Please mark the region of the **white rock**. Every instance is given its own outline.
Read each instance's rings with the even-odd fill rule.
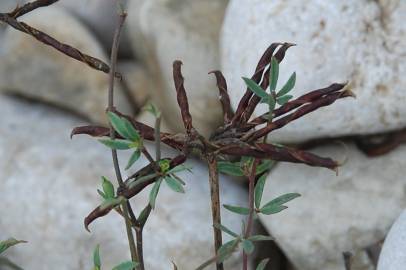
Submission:
[[[0,90],[19,94],[31,98],[37,99],[72,110],[97,122],[103,122],[105,118],[105,110],[107,101],[108,79],[108,74],[97,71],[76,60],[72,59],[24,34],[8,27],[0,46],[0,58],[1,62],[0,73]],[[47,33],[63,42],[67,43],[86,53],[105,61],[108,60],[99,44],[84,26],[63,10],[53,7],[47,7],[38,12],[29,13],[21,18],[21,20]],[[117,87],[116,95],[117,107],[126,112],[130,111],[130,107],[126,99]]]
[[[118,10],[117,1],[93,0],[67,0],[63,1],[59,1],[56,5],[62,6],[76,16],[90,28],[96,35],[107,50],[110,50],[112,43],[113,37],[117,24],[117,16]],[[120,54],[127,56],[131,54],[131,49],[127,32],[126,23],[125,25],[120,44]],[[125,7],[127,3],[127,0],[123,0],[119,2]]]
[[[406,125],[405,91],[406,79],[403,75],[406,71],[406,26],[403,22],[406,11],[406,2],[394,0],[382,1],[357,0],[345,1],[336,0],[332,1],[313,0],[309,1],[294,0],[290,1],[232,0],[228,7],[222,33],[221,50],[222,65],[231,90],[232,103],[235,107],[245,90],[241,76],[251,76],[262,53],[272,42],[288,41],[299,45],[290,49],[281,66],[280,88],[293,71],[297,71],[297,83],[292,93],[297,96],[309,91],[324,87],[333,82],[342,82],[350,80],[354,91],[357,96],[356,100],[342,100],[331,106],[323,109],[289,125],[281,131],[273,134],[273,140],[288,142],[299,142],[313,138],[337,136],[352,134],[367,134],[400,128]],[[256,113],[263,113],[264,108]]]
[[[403,212],[396,221],[393,225],[389,232],[387,236],[382,250],[380,256],[378,264],[378,270],[391,270],[406,269],[406,254],[405,250],[406,242],[406,211]]]
[[[329,146],[319,148],[313,151],[323,156],[332,156],[340,161],[345,155],[349,159],[339,170],[338,176],[329,170],[290,164],[278,164],[274,171],[270,174],[265,189],[263,203],[283,194],[293,192],[301,193],[301,197],[287,204],[290,208],[273,216],[261,216],[261,220],[280,246],[291,260],[298,270],[343,270],[342,252],[347,251],[355,253],[383,239],[393,222],[403,209],[406,201],[406,187],[404,179],[405,170],[404,161],[406,150],[406,146],[402,146],[387,155],[375,158],[367,158],[351,144],[347,152],[340,146]],[[370,268],[353,268],[357,270]]]
[[[153,94],[154,99],[159,102],[170,125],[177,130],[183,129],[178,106],[177,105],[172,73],[172,62],[177,59],[183,61],[183,73],[191,110],[195,126],[201,132],[207,134],[221,122],[221,108],[218,98],[218,92],[213,76],[207,74],[210,70],[218,69],[220,65],[218,44],[219,34],[227,1],[223,0],[209,1],[187,1],[169,0],[145,1],[139,10],[141,0],[129,3],[129,16],[130,32],[134,50],[140,53],[140,57],[148,64],[151,74],[155,76],[156,89]]]
[[[39,269],[48,270],[57,268],[62,270],[79,269],[91,269],[92,252],[97,243],[101,243],[101,253],[104,269],[110,269],[116,264],[129,258],[124,223],[121,217],[113,212],[92,224],[90,234],[86,232],[83,226],[83,218],[101,201],[96,191],[100,186],[100,176],[104,175],[113,180],[112,162],[108,149],[89,137],[79,136],[70,141],[69,136],[71,128],[79,124],[77,119],[67,118],[57,111],[46,109],[40,106],[23,103],[1,96],[0,101],[0,110],[3,117],[0,133],[0,153],[3,159],[0,163],[1,193],[0,223],[1,239],[11,236],[29,241],[29,243],[9,250],[5,255],[26,269]],[[161,189],[158,197],[156,210],[152,213],[145,229],[145,253],[147,268],[153,270],[172,269],[171,259],[178,264],[180,269],[192,269],[211,256],[212,248],[211,211],[209,201],[209,189],[206,168],[198,162],[191,160],[190,165],[194,166],[194,173],[178,174],[187,182],[185,195],[175,193],[164,185]],[[243,204],[247,198],[243,189],[228,178],[222,178],[222,189],[223,203]],[[240,229],[240,217],[223,211],[223,223],[237,231]],[[148,202],[148,192],[144,191],[136,198],[131,200],[137,212]],[[230,263],[230,269],[240,268],[239,259]],[[165,150],[164,156],[172,156],[176,153]],[[126,162],[127,155],[121,159]]]

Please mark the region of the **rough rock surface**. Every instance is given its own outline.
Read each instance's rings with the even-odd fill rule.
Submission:
[[[82,63],[70,58],[24,34],[8,27],[0,46],[0,90],[51,103],[76,112],[96,122],[104,122],[108,84],[108,74],[94,70]],[[82,51],[100,59],[106,61],[106,57],[99,44],[88,30],[73,17],[60,8],[54,7],[47,7],[38,12],[33,12],[22,17],[22,21],[40,29],[63,42],[70,44]],[[129,112],[130,107],[126,98],[117,87],[116,96],[117,105],[124,111]]]
[[[374,158],[367,158],[352,145],[348,145],[346,150],[340,145],[333,145],[318,148],[313,151],[324,156],[331,156],[338,160],[347,157],[347,161],[340,169],[337,177],[334,172],[328,170],[284,163],[279,163],[269,177],[264,191],[264,203],[282,194],[292,192],[298,192],[303,196],[287,204],[289,208],[281,213],[270,216],[261,216],[261,220],[270,233],[275,237],[277,242],[291,260],[298,270],[343,270],[342,252],[347,251],[355,253],[383,239],[394,221],[404,208],[406,201],[406,185],[404,180],[405,170],[404,162],[406,151],[406,146],[402,146],[387,155]],[[367,269],[364,263],[355,270]]]
[[[48,270],[57,268],[62,270],[81,269],[91,269],[92,252],[96,244],[100,244],[103,264],[105,269],[111,269],[113,265],[129,258],[123,220],[114,212],[90,225],[91,233],[87,233],[83,226],[83,218],[101,201],[96,191],[100,186],[100,176],[104,175],[113,180],[113,173],[111,159],[108,149],[90,138],[79,136],[70,141],[69,136],[71,128],[79,124],[77,119],[67,117],[59,112],[42,106],[18,102],[0,95],[0,109],[2,117],[2,127],[0,131],[0,153],[3,159],[0,163],[1,192],[0,225],[1,239],[11,236],[29,241],[29,243],[9,250],[6,254],[10,259],[27,269],[39,269]],[[145,229],[145,249],[147,268],[153,270],[172,269],[171,259],[178,264],[180,269],[192,269],[211,256],[212,235],[211,224],[211,212],[209,204],[209,191],[206,168],[198,162],[192,160],[190,164],[195,168],[193,173],[178,174],[187,182],[186,194],[176,194],[163,184],[158,197],[156,209],[153,213]],[[222,182],[223,203],[242,204],[247,200],[244,190],[228,178],[223,177]],[[240,227],[240,217],[223,211],[223,223],[238,231]],[[142,192],[138,198],[132,200],[133,205],[138,212],[148,201],[148,192]],[[230,269],[240,268],[239,261],[231,262]],[[175,154],[165,150],[164,156],[171,156]]]
[[[298,96],[308,91],[324,87],[333,82],[351,81],[353,90],[357,96],[356,100],[342,100],[331,106],[288,125],[283,131],[276,132],[270,137],[277,141],[298,142],[319,137],[331,137],[352,134],[368,134],[400,128],[406,126],[405,88],[406,79],[403,75],[406,71],[406,26],[403,22],[406,11],[406,2],[397,0],[368,0],[334,1],[312,0],[308,1],[296,0],[290,1],[232,0],[228,6],[222,32],[221,49],[222,65],[231,90],[231,97],[234,107],[246,89],[240,76],[251,76],[259,58],[268,45],[274,42],[292,42],[299,46],[290,49],[280,69],[281,74],[279,87],[285,82],[293,71],[297,71],[297,83],[292,95]]]
[[[380,256],[378,266],[378,270],[391,270],[406,269],[406,255],[405,251],[406,241],[406,211],[403,212],[396,221],[393,225],[389,232],[387,236],[382,250]]]
[[[131,1],[128,9],[131,39],[134,49],[147,64],[151,73],[155,76],[156,89],[153,94],[153,98],[160,103],[170,125],[179,131],[182,127],[179,110],[177,105],[172,73],[172,62],[177,59],[183,61],[183,73],[191,110],[195,125],[201,132],[207,134],[221,122],[221,107],[218,100],[218,92],[213,76],[206,73],[220,67],[218,42],[220,30],[226,5],[228,1],[224,0],[206,1],[165,0],[146,1]]]

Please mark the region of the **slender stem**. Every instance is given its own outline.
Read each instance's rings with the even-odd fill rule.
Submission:
[[[255,191],[255,185],[256,169],[259,162],[259,159],[255,159],[252,165],[248,179],[249,179],[249,193],[248,197],[249,205],[249,214],[248,216],[246,229],[244,235],[244,239],[248,238],[251,234],[253,224],[253,220],[255,208],[254,209]],[[243,251],[243,270],[248,270],[248,257],[249,255]]]
[[[132,224],[129,216],[128,215],[129,210],[128,208],[128,204],[125,202],[122,203],[124,217],[126,226],[126,230],[129,244],[130,247],[131,259],[133,262],[137,262],[138,260],[138,256],[134,238],[132,230]]]
[[[143,250],[143,230],[144,226],[141,225],[140,227],[136,227],[135,229],[137,242],[137,248],[139,261],[139,268],[140,270],[144,270],[145,269],[144,265]]]
[[[121,33],[127,14],[123,12],[119,15],[119,20],[114,36],[113,43],[111,53],[109,79],[108,104],[108,109],[113,112],[114,109],[114,86],[116,69],[117,61],[118,50],[119,46]],[[133,234],[132,229],[132,225],[131,220],[129,216],[129,207],[131,207],[127,202],[123,202],[122,205],[123,211],[123,215],[125,220],[127,236],[129,244],[131,256],[132,261],[138,261],[138,257]],[[113,163],[117,180],[120,186],[124,186],[124,183],[122,177],[118,160],[117,151],[114,149],[112,149],[112,155]],[[110,124],[110,137],[114,140],[116,135],[114,130]]]
[[[212,218],[213,224],[221,224],[220,203],[219,180],[217,166],[217,161],[214,155],[208,155],[207,159],[209,170],[209,179],[211,196]],[[217,253],[222,244],[222,234],[220,229],[213,227],[214,239],[215,254],[217,255]],[[224,268],[222,263],[217,263],[216,268],[218,270],[223,270]]]
[[[157,161],[161,159],[161,150],[160,146],[161,142],[160,137],[160,131],[161,119],[161,115],[160,112],[156,119],[155,124],[155,131],[154,138],[155,136],[156,155],[156,159]]]

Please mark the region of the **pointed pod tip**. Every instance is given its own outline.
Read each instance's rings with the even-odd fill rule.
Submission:
[[[90,223],[88,222],[87,217],[84,221],[84,226],[87,232],[91,233],[90,229],[89,228]]]

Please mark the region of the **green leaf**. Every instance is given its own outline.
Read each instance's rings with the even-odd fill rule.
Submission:
[[[254,193],[255,202],[255,206],[257,209],[261,207],[260,206],[262,198],[264,188],[266,181],[267,175],[262,175],[257,182],[255,186]]]
[[[276,102],[275,98],[271,95],[268,102],[268,109],[269,111],[268,116],[268,120],[269,122],[272,121],[273,117],[273,112],[276,106]]]
[[[236,213],[242,215],[248,215],[249,213],[249,209],[245,207],[234,206],[225,204],[222,206],[228,210],[234,213]]]
[[[296,72],[294,72],[290,77],[286,83],[278,93],[277,92],[277,97],[281,97],[285,95],[291,91],[294,87],[296,82]]]
[[[141,151],[140,150],[136,150],[131,156],[125,168],[125,170],[127,170],[139,159],[141,155]]]
[[[224,161],[218,161],[217,164],[218,171],[227,175],[234,176],[244,176],[244,173],[241,167],[239,162],[235,163]]]
[[[236,238],[240,237],[239,236],[239,235],[232,231],[228,228],[225,226],[221,224],[215,223],[213,226],[218,229],[219,229],[224,232]]]
[[[115,193],[113,184],[109,181],[106,177],[102,176],[102,186],[104,193],[104,194],[106,197],[106,199],[113,198],[115,197]]]
[[[155,118],[157,118],[161,116],[161,113],[158,108],[151,103],[148,103],[145,107],[145,111],[149,112],[155,116]]]
[[[18,240],[14,238],[9,238],[9,239],[2,241],[0,241],[0,254],[2,253],[6,250],[12,246],[22,243],[27,243],[26,241],[22,240]]]
[[[300,196],[300,194],[296,193],[289,193],[281,196],[280,196],[264,205],[260,210],[261,213],[266,214],[266,215],[275,214],[282,211],[289,207],[282,205]]]
[[[267,94],[265,90],[260,87],[256,82],[248,78],[243,77],[243,79],[248,88],[255,94],[262,99],[267,99],[269,95]]]
[[[109,208],[114,208],[122,203],[125,199],[124,197],[120,196],[121,197],[113,198],[108,198],[100,205],[100,209],[103,210]]]
[[[93,257],[93,262],[94,266],[96,269],[100,269],[101,265],[100,252],[100,245],[97,245],[95,249],[94,248]]]
[[[234,239],[222,245],[218,250],[218,257],[217,261],[220,263],[224,262],[235,250],[241,240],[239,239]]]
[[[273,241],[274,239],[274,238],[270,236],[260,235],[253,235],[255,236],[251,236],[247,239],[254,242],[257,241]]]
[[[144,226],[150,214],[151,210],[152,209],[150,204],[148,204],[141,212],[138,218],[139,223],[143,226]]]
[[[277,85],[279,74],[279,64],[274,56],[273,58],[272,56],[271,65],[270,79],[270,83],[269,87],[271,91],[271,92],[275,91]]]
[[[112,149],[121,150],[126,150],[131,148],[131,146],[132,142],[127,140],[117,139],[114,140],[107,138],[103,139],[99,139],[99,142],[103,143],[103,144]]]
[[[165,179],[166,184],[174,191],[180,193],[185,193],[185,191],[181,182],[180,183],[177,179],[170,176],[166,176]]]
[[[282,96],[278,98],[277,98],[276,102],[280,105],[282,106],[283,105],[289,101],[289,100],[293,98],[293,96],[291,95],[284,95],[286,96]]]
[[[265,259],[263,259],[258,265],[256,269],[257,270],[264,270],[266,266],[269,261],[269,258]]]
[[[152,208],[154,209],[155,207],[156,200],[159,190],[160,186],[162,182],[162,178],[155,182],[155,183],[149,195],[149,202]]]
[[[245,239],[244,239],[242,243],[243,251],[244,249],[245,253],[250,254],[254,251],[255,248],[253,242],[249,240]]]
[[[125,262],[124,262],[114,267],[113,270],[132,270],[136,268],[138,264],[137,262],[129,261]]]
[[[131,123],[130,121],[123,117],[121,117],[116,114],[112,112],[108,112],[108,118],[114,129],[116,131],[123,137],[131,141],[138,141],[140,140],[140,136],[138,132]]]
[[[274,199],[267,204],[276,204],[281,205],[286,203],[292,200],[301,196],[299,193],[289,193],[282,195]]]
[[[168,173],[176,173],[181,172],[187,170],[190,172],[192,172],[192,167],[188,165],[182,164],[180,165],[179,165],[169,170]]]
[[[127,139],[129,139],[129,135],[126,128],[125,127],[124,121],[121,120],[123,119],[116,114],[112,112],[107,112],[107,114],[109,121],[113,127],[116,132],[118,133],[123,137]]]
[[[275,161],[271,160],[264,160],[262,163],[257,166],[256,176],[257,175],[259,175],[265,172],[270,170],[275,164]]]
[[[280,212],[288,208],[287,206],[281,205],[268,205],[263,207],[259,210],[260,212],[261,213],[267,215],[275,214]]]
[[[101,190],[97,189],[98,194],[104,199],[107,199],[106,193],[105,195]]]

